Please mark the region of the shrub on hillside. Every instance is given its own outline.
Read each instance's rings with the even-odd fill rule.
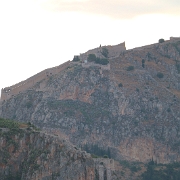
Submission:
[[[105,55],[103,56],[107,58],[109,53],[107,48],[103,47],[105,48],[102,48],[102,55]]]
[[[105,65],[107,65],[109,62],[107,59],[103,58],[102,59],[100,58],[96,58],[95,63]]]
[[[162,43],[166,41],[163,39],[159,39],[159,43]]]
[[[80,60],[79,56],[74,56],[73,61],[75,62],[80,61]]]
[[[159,72],[157,74],[158,79],[159,78],[163,78],[164,77],[163,73]]]
[[[178,74],[180,74],[180,64],[176,64],[176,69],[177,67]]]
[[[96,60],[96,55],[94,54],[89,54],[87,60],[90,62],[95,62]]]
[[[9,129],[16,128],[14,129],[19,128],[19,123],[12,120],[11,120],[0,118],[0,128],[11,128]]]
[[[89,54],[87,59],[89,63],[90,62],[93,62],[97,64],[106,65],[109,63],[108,59],[104,58],[100,58],[95,56],[95,54]]]
[[[126,70],[129,71],[130,71],[134,70],[134,66],[128,66]]]
[[[144,69],[145,65],[145,61],[146,60],[142,59],[142,66]]]

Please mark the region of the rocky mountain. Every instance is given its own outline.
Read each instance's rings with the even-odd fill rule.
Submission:
[[[18,179],[27,180],[37,180],[41,179],[46,180],[80,180],[104,179],[105,176],[107,180],[118,178],[111,173],[116,170],[114,168],[114,161],[107,159],[97,159],[93,160],[90,154],[80,150],[67,141],[57,136],[47,134],[36,130],[33,125],[29,124],[15,123],[9,120],[0,119],[0,170],[1,180],[20,180]]]
[[[71,62],[67,68],[40,81],[30,88],[0,103],[0,116],[4,118],[9,118],[19,121],[30,122],[43,129],[43,131],[56,134],[66,139],[78,147],[85,149],[92,153],[96,152],[92,147],[97,147],[114,159],[120,161],[124,160],[142,162],[148,162],[152,160],[156,162],[165,164],[175,162],[180,160],[180,71],[180,39],[173,39],[168,41],[130,50],[126,50],[110,57],[108,65],[101,65],[90,62]]]

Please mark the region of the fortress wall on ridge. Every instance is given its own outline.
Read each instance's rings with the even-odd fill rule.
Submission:
[[[47,78],[48,77],[56,74],[64,70],[70,65],[70,61],[68,61],[58,66],[52,68],[46,69],[27,79],[9,87],[3,88],[1,91],[1,101],[7,100],[8,99],[15,95],[16,95],[21,92],[31,88],[38,82],[42,81],[42,80]]]

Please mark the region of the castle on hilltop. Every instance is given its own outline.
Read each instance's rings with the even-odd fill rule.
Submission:
[[[1,90],[1,101],[5,101],[10,98],[26,90],[30,89],[39,82],[43,80],[48,78],[48,77],[59,73],[69,67],[73,64],[71,61],[68,61],[58,66],[52,68],[46,69],[35,75],[27,79],[9,87],[6,87]],[[86,63],[89,54],[94,54],[97,56],[95,57],[104,58],[103,53],[102,55],[103,48],[106,48],[108,51],[108,56],[109,60],[111,58],[117,57],[124,51],[126,51],[125,42],[124,42],[117,45],[111,46],[111,45],[99,47],[88,51],[85,53],[81,54],[78,56],[81,62],[82,67],[87,67],[87,68],[93,65],[92,63]],[[104,65],[104,66],[96,64],[96,66],[100,66],[102,70],[103,69],[106,70],[110,70],[110,64]],[[165,42],[180,40],[180,37],[170,37],[170,40]],[[143,46],[145,47],[134,48],[133,50],[142,50],[148,46]],[[148,47],[151,46],[153,45],[149,45]]]
[[[52,68],[46,69],[35,75],[27,79],[9,87],[6,87],[1,90],[1,101],[4,101],[26,90],[30,89],[37,83],[43,80],[43,79],[47,79],[50,76],[57,74],[62,71],[69,67],[71,65],[71,61],[68,61],[64,63],[63,64]],[[84,60],[87,59],[88,54],[95,54],[98,58],[101,54],[102,48],[105,47],[107,48],[109,53],[109,57],[112,57],[119,54],[121,52],[126,50],[125,46],[125,42],[114,46],[105,46],[93,49],[94,50],[90,50],[83,54],[80,54],[80,58],[82,61],[82,66],[84,67],[86,67],[86,65],[84,66],[83,65]],[[103,67],[109,69],[109,64],[108,67]],[[88,66],[89,68],[89,65]]]
[[[46,69],[35,75],[27,79],[9,87],[6,87],[1,90],[1,101],[4,101],[22,92],[31,88],[37,83],[44,79],[48,78],[48,77],[58,73],[64,70],[69,66],[70,62],[71,61],[68,61],[58,66],[52,68]]]
[[[89,54],[94,54],[97,56],[95,57],[104,58],[103,53],[102,55],[103,48],[106,48],[108,51],[108,58],[113,58],[111,57],[119,56],[122,51],[126,51],[125,42],[124,42],[122,43],[121,43],[117,45],[111,46],[112,45],[105,46],[101,46],[100,44],[100,47],[90,50],[85,53],[81,54],[80,55],[79,57],[82,62],[85,62],[83,61],[87,60]]]

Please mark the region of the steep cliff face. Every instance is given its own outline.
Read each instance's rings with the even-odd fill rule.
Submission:
[[[58,137],[39,132],[27,131],[21,129],[17,130],[13,130],[3,129],[7,132],[1,132],[0,147],[1,156],[0,161],[0,172],[2,179],[24,179],[28,180],[49,179],[74,179],[90,180],[95,178],[95,168],[93,160],[90,155],[75,148],[74,147]]]
[[[160,163],[168,163],[180,160],[180,113],[179,111],[180,105],[180,41],[171,41],[160,44],[157,44],[138,49],[121,52],[120,56],[109,59],[110,63],[110,70],[103,70],[101,67],[93,66],[84,69],[80,63],[73,64],[62,73],[52,76],[47,80],[41,81],[28,91],[23,92],[4,102],[1,102],[0,115],[5,118],[10,118],[23,121],[30,121],[43,129],[60,135],[65,138],[69,139],[72,143],[82,147],[86,144],[88,145],[95,144],[105,149],[109,148],[113,158],[121,160],[124,159],[146,162],[153,159]]]
[[[128,164],[128,167],[124,166],[120,164],[112,159],[106,158],[92,158],[91,155],[81,150],[74,146],[69,142],[61,137],[56,135],[50,135],[41,131],[37,131],[33,124],[15,123],[11,120],[7,120],[0,118],[0,174],[1,180],[41,180],[99,180],[103,180],[130,179],[135,180],[139,179],[137,175],[141,175],[145,171],[141,169],[139,165],[132,165]],[[135,171],[131,172],[130,168],[135,168]],[[138,174],[133,174],[138,171]],[[121,170],[124,174],[122,176]],[[141,166],[144,168],[144,165]]]

